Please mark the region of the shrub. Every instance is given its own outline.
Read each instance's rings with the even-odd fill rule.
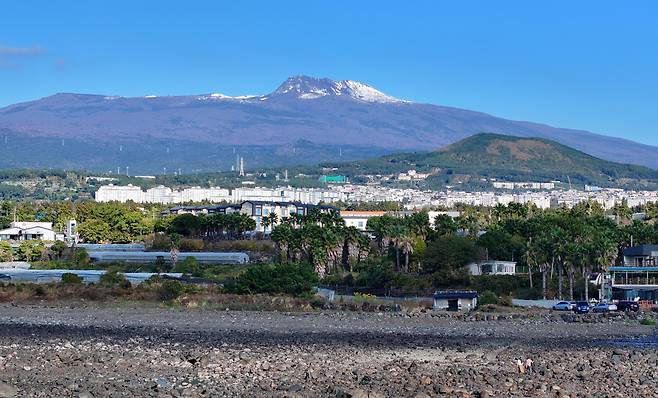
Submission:
[[[324,298],[319,296],[315,296],[310,302],[311,307],[315,309],[321,309],[325,307],[327,302]]]
[[[470,284],[470,277],[467,270],[463,268],[459,268],[457,269],[442,269],[432,274],[433,281],[434,287],[447,287],[451,288],[460,287],[468,287]]]
[[[305,263],[283,263],[281,264],[259,264],[250,268],[238,277],[235,285],[231,289],[237,292],[250,294],[255,293],[288,294],[295,296],[310,296],[313,292],[314,287],[317,283],[318,279],[313,267]]]
[[[513,294],[515,297],[519,297],[520,293],[524,292],[529,295],[534,293],[529,287],[528,279],[526,277],[517,275],[480,275],[478,276],[470,276],[470,288],[477,291],[491,291],[500,296]]]
[[[63,273],[61,277],[61,282],[67,284],[81,284],[83,280],[77,274],[71,273]]]
[[[363,293],[356,292],[354,295],[354,299],[353,299],[355,303],[372,303],[376,301],[376,296],[371,294]]]
[[[126,278],[124,274],[119,272],[115,270],[108,271],[100,277],[100,284],[103,286],[112,288],[117,287],[127,288],[132,287],[130,283]]]
[[[161,300],[166,301],[173,300],[177,298],[184,293],[185,289],[184,285],[181,282],[173,280],[163,280],[160,285],[158,289],[158,295]]]
[[[203,273],[195,257],[188,257],[183,260],[177,262],[175,266],[172,270],[172,272],[178,272],[191,275],[197,277],[203,276]]]
[[[638,322],[642,325],[651,326],[652,326],[656,325],[656,321],[651,319],[643,319]]]
[[[509,295],[504,295],[499,298],[499,305],[510,307],[513,306],[512,299],[513,298]]]
[[[187,252],[202,251],[204,248],[204,244],[203,240],[199,239],[195,239],[185,238],[180,240],[180,251]]]
[[[60,259],[63,253],[67,248],[66,244],[62,241],[58,240],[51,245],[50,250],[50,251],[56,259]]]
[[[47,260],[47,250],[44,244],[40,241],[27,240],[22,242],[16,250],[16,258],[21,261],[32,261]]]
[[[490,291],[486,291],[479,295],[478,300],[478,305],[481,306],[485,306],[491,304],[498,304],[499,302],[498,296],[494,293]]]
[[[90,263],[90,258],[88,253],[86,249],[82,248],[77,248],[74,253],[72,261],[77,268],[87,267]]]
[[[172,246],[172,242],[170,238],[166,234],[162,233],[157,233],[153,235],[152,240],[150,238],[147,242],[148,247],[154,250],[166,251],[170,250]]]
[[[45,293],[45,289],[41,286],[36,286],[35,291],[35,295],[40,296],[44,296],[46,292]]]
[[[328,275],[322,280],[323,285],[330,285],[328,286],[337,285],[342,285],[344,282],[343,275],[340,273],[333,273]]]
[[[168,269],[168,267],[165,260],[163,256],[158,256],[155,261],[154,264],[154,269],[158,272],[166,272]]]
[[[443,236],[427,244],[423,266],[423,270],[427,273],[433,273],[439,271],[445,271],[458,269],[464,266],[475,257],[475,246],[472,240],[455,236]]]
[[[0,261],[3,261],[8,262],[13,261],[13,250],[9,242],[5,241],[1,241],[0,244]]]

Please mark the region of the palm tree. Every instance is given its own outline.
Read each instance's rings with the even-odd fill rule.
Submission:
[[[351,226],[349,227],[345,227],[341,229],[341,234],[343,239],[342,256],[342,264],[345,269],[349,269],[350,272],[352,272],[352,264],[350,261],[350,253],[352,252],[352,248],[356,245],[358,248],[359,241],[362,234],[355,226]]]
[[[404,257],[404,263],[403,272],[409,272],[409,256],[413,253],[414,247],[414,241],[412,237],[408,235],[402,235],[396,239],[396,247],[403,253]]]
[[[279,253],[280,258],[285,254],[285,260],[286,262],[290,260],[291,243],[293,238],[293,233],[291,225],[287,222],[283,222],[274,228],[272,232],[271,237],[272,241],[274,241],[277,246]]]

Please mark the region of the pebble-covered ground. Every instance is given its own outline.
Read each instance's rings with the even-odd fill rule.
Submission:
[[[655,334],[654,328],[625,318],[593,323],[565,322],[558,317],[467,321],[426,315],[402,316],[398,314],[335,312],[304,314],[289,314],[270,312],[238,312],[152,308],[128,308],[9,305],[0,305],[0,397],[170,397],[506,397],[513,396],[524,397],[655,397],[658,393],[658,352],[657,348],[611,345],[608,340],[621,337],[636,338]],[[533,372],[519,374],[514,362],[531,357],[534,361]]]

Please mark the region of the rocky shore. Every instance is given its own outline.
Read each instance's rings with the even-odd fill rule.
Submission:
[[[531,397],[654,397],[658,388],[658,348],[637,343],[655,335],[655,327],[642,325],[635,318],[623,316],[571,318],[549,313],[519,316],[506,315],[459,318],[426,314],[404,314],[345,312],[295,313],[214,311],[156,308],[75,307],[7,304],[0,306],[0,397],[244,397]],[[515,364],[517,359],[532,358],[534,371],[520,374]]]

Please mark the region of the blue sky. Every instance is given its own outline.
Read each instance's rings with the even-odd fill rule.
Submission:
[[[20,1],[5,2],[0,13],[0,106],[47,96],[57,92],[76,92],[115,95],[156,95],[219,92],[231,95],[268,93],[289,76],[298,74],[363,81],[391,95],[409,100],[473,109],[508,118],[541,122],[562,127],[580,128],[658,145],[658,1],[561,1],[539,2],[527,1],[257,1]]]

